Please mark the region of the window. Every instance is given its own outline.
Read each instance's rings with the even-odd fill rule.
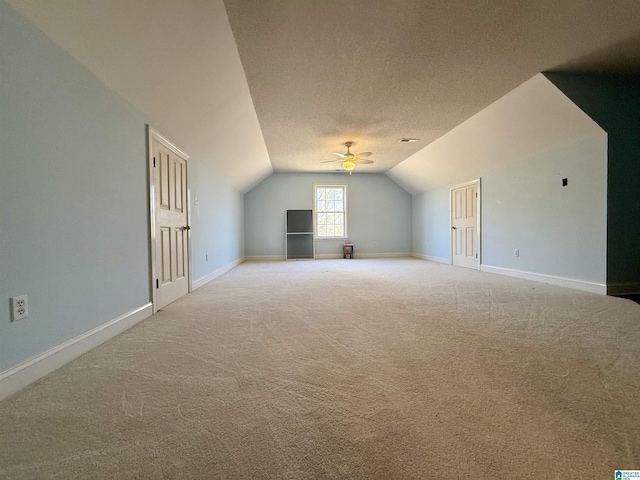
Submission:
[[[346,237],[346,185],[314,185],[315,201],[316,234],[318,238],[339,237]]]

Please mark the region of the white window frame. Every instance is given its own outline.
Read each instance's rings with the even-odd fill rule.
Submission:
[[[348,239],[347,226],[347,212],[348,208],[347,197],[347,184],[313,184],[313,200],[314,208],[313,212],[314,230],[314,238],[319,240],[330,239]],[[343,189],[344,215],[344,224],[343,235],[337,236],[319,236],[317,218],[318,211],[317,202],[317,190],[320,188],[339,188]]]

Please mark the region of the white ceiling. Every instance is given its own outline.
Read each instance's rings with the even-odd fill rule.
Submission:
[[[112,89],[123,97],[148,118],[149,123],[192,157],[212,163],[228,182],[241,191],[245,191],[273,172],[222,0],[7,0],[11,5]]]
[[[640,2],[636,0],[537,0],[529,3],[518,0],[354,0],[344,1],[280,0],[206,0],[6,0],[82,64],[149,118],[150,123],[197,159],[211,163],[234,186],[244,192],[274,171],[320,171],[338,168],[339,163],[320,163],[335,158],[330,152],[344,151],[343,142],[355,141],[354,151],[373,151],[374,164],[357,166],[357,172],[386,172],[410,156],[409,167],[399,167],[392,176],[401,183],[426,173],[429,167],[415,161],[414,154],[543,70],[567,69],[640,72]],[[450,182],[457,165],[451,165],[449,173],[438,176],[440,182]],[[418,143],[398,144],[400,137],[420,137]],[[427,189],[427,183],[411,189]]]
[[[528,158],[594,137],[606,137],[606,132],[572,102],[542,74],[538,74],[432,143],[389,170],[388,175],[408,191],[414,193],[444,185],[458,184],[468,180],[478,178],[492,168]]]

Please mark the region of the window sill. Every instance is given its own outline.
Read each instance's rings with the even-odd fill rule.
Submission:
[[[343,237],[345,236],[337,237],[320,237],[316,236],[315,235],[314,240],[349,240],[349,237]]]

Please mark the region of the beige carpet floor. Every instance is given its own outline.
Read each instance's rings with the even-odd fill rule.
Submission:
[[[294,479],[330,478],[429,479],[612,479],[614,469],[640,469],[640,305],[630,300],[601,296],[412,259],[356,260],[245,263],[0,404],[0,478],[104,479],[217,478]]]

